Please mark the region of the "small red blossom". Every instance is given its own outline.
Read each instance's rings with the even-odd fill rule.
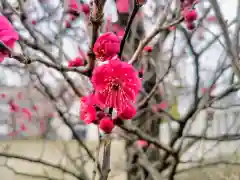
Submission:
[[[80,8],[82,12],[86,15],[89,15],[90,13],[90,8],[88,4],[81,4]]]
[[[1,96],[3,98],[7,97],[6,96],[6,94],[2,93]]]
[[[70,14],[69,13],[69,17],[70,21],[74,21],[77,17],[77,16]]]
[[[9,56],[9,53],[4,46],[8,47],[9,49],[13,49],[14,46],[16,42],[19,38],[19,36],[17,32],[16,32],[11,24],[6,18],[6,17],[0,15],[0,44],[1,42],[0,51],[0,61],[1,63],[4,59],[4,58]]]
[[[136,144],[137,144],[138,147],[142,148],[146,148],[149,144],[147,141],[143,140],[137,140]]]
[[[167,29],[171,31],[172,31],[176,30],[176,26],[171,26]]]
[[[68,12],[72,13],[79,12],[79,5],[77,1],[78,0],[68,0]]]
[[[119,52],[120,48],[120,41],[118,37],[113,33],[112,32],[109,32],[105,33],[100,36],[99,36],[94,45],[94,49],[93,49],[96,56],[99,60],[103,61],[108,60],[113,57]]]
[[[32,107],[34,111],[38,111],[38,106],[37,105],[33,105],[33,107]]]
[[[114,125],[113,120],[106,116],[105,118],[104,116],[104,118],[100,120],[99,128],[106,133],[111,133],[114,127]]]
[[[26,108],[22,108],[22,112],[23,112],[25,117],[26,117],[27,120],[31,121],[32,115],[33,114],[29,111],[30,110]]]
[[[152,52],[153,49],[152,46],[145,46],[143,50],[146,52]]]
[[[195,29],[195,24],[194,23],[190,23],[188,21],[186,25],[188,30],[192,30]]]
[[[12,112],[17,112],[19,110],[19,106],[15,103],[12,101],[9,102],[10,110]]]
[[[67,28],[71,28],[71,23],[69,21],[65,21],[65,27]]]
[[[190,9],[192,10],[186,9],[185,9],[183,13],[184,15],[185,20],[188,22],[192,22],[196,20],[197,18],[197,13],[195,9]]]
[[[106,64],[99,66],[94,69],[91,81],[95,90],[95,95],[96,99],[101,107],[105,108],[107,107],[111,108],[115,108],[121,113],[126,107],[129,102],[136,102],[136,97],[141,87],[141,82],[138,76],[138,72],[134,69],[132,65],[125,62],[120,61],[117,57],[117,59],[111,60]]]
[[[22,131],[23,132],[27,130],[27,129],[26,125],[22,123],[20,126],[20,131]]]
[[[77,67],[85,65],[84,64],[84,60],[79,57],[78,57],[74,59],[69,61],[68,63],[68,67]]]
[[[96,110],[94,106],[94,96],[92,95],[88,95],[90,96],[86,96],[82,97],[80,103],[81,103],[80,110],[80,116],[81,120],[85,122],[87,124],[93,123],[96,119]]]
[[[126,107],[119,115],[120,118],[123,119],[131,119],[135,116],[137,111],[136,112],[136,107],[135,107],[130,103],[128,103]]]
[[[37,23],[37,21],[36,20],[32,20],[31,23],[31,24],[36,25]]]

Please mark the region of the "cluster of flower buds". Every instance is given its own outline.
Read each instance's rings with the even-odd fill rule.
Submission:
[[[81,11],[84,15],[88,17],[90,13],[90,6],[87,4],[83,3],[79,5],[80,4],[76,1],[78,0],[68,0],[67,2],[68,4],[67,9],[68,19],[65,20],[65,27],[67,28],[71,28],[72,26],[71,27],[71,22],[75,20],[79,17]]]
[[[80,119],[84,121],[87,124],[93,123],[98,125],[101,130],[106,133],[111,133],[116,124],[120,123],[124,120],[132,119],[136,113],[136,106],[135,108],[136,97],[141,87],[141,81],[138,75],[138,71],[136,71],[132,65],[120,60],[118,56],[120,49],[120,40],[118,36],[111,32],[107,32],[98,37],[97,41],[95,42],[93,50],[97,59],[97,62],[92,74],[91,80],[93,87],[93,92],[89,95],[81,98],[80,115]],[[113,115],[113,112],[116,112],[116,116]]]
[[[35,104],[31,107],[22,107],[18,104],[16,103],[15,99],[19,101],[24,99],[23,93],[22,92],[18,92],[16,95],[16,97],[8,96],[5,93],[1,93],[0,96],[1,100],[7,100],[8,102],[9,109],[12,115],[14,115],[13,117],[18,117],[15,119],[18,126],[18,128],[13,131],[8,133],[8,136],[15,136],[22,132],[26,133],[30,131],[31,131],[28,127],[27,123],[32,122],[34,113],[36,116],[38,113],[39,108],[38,105]],[[38,119],[39,127],[40,127],[40,131],[42,134],[45,130],[45,122],[51,120],[54,116],[53,112],[48,114],[46,114],[45,118],[41,119]],[[17,116],[16,116],[13,114],[17,114]]]
[[[187,8],[182,11],[184,12],[182,12],[186,23],[187,29],[192,30],[195,28],[195,23],[194,23],[197,19],[197,13],[195,9],[191,8]]]
[[[77,1],[78,0],[69,0],[68,3],[68,13],[72,15],[74,19],[75,18],[78,17],[80,13],[81,12],[83,12],[87,17],[90,13],[90,8],[88,4],[83,4],[79,5]]]
[[[181,0],[181,4],[182,14],[186,23],[186,26],[188,30],[193,30],[195,27],[195,23],[194,23],[197,19],[197,11],[193,8],[194,4],[195,4],[199,1],[195,0]]]

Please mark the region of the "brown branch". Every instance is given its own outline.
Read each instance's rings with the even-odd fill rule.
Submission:
[[[70,174],[80,180],[86,180],[82,178],[81,177],[81,176],[73,172],[69,171],[62,167],[61,166],[52,164],[46,161],[40,159],[36,160],[32,158],[20,156],[20,155],[5,153],[7,152],[0,152],[0,156],[8,158],[13,158],[26,161],[30,162],[37,163],[47,166],[52,167],[58,169],[59,169],[63,172]]]
[[[169,27],[174,26],[178,24],[183,21],[183,17],[180,17],[180,18],[165,26],[157,25],[149,35],[141,41],[140,42],[138,47],[134,54],[129,62],[129,64],[133,64],[137,59],[146,45],[159,33],[165,31],[169,29]]]
[[[107,180],[108,178],[109,173],[111,169],[110,168],[110,164],[111,148],[111,140],[109,136],[110,135],[105,135],[104,139],[105,137],[106,139],[104,140],[103,149],[104,147],[103,158],[102,167],[101,169],[102,173],[100,179],[101,180]]]
[[[144,140],[148,141],[148,142],[153,144],[157,147],[161,149],[162,149],[170,154],[174,155],[175,154],[174,150],[170,147],[159,142],[158,139],[152,137],[145,133],[135,126],[131,125],[132,126],[120,125],[118,126],[120,127],[129,133],[135,134],[135,135]]]

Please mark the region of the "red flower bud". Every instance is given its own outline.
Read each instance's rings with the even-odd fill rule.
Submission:
[[[184,17],[187,22],[192,22],[196,20],[197,18],[197,14],[196,10],[192,9],[194,10],[185,10],[184,13]]]
[[[186,26],[187,24],[187,27],[188,30],[193,30],[195,28],[195,24],[193,23],[187,22]]]
[[[146,52],[152,52],[153,48],[150,46],[145,46],[143,50]]]
[[[99,126],[100,129],[102,130],[106,133],[111,133],[114,127],[114,125],[113,120],[108,117],[103,117],[105,118],[101,119]]]

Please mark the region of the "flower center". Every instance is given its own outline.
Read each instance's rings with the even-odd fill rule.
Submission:
[[[111,89],[115,91],[119,90],[121,85],[120,81],[119,80],[115,80],[113,81],[112,81],[111,85]]]
[[[112,87],[113,90],[118,90],[120,86],[119,84],[113,84]]]

